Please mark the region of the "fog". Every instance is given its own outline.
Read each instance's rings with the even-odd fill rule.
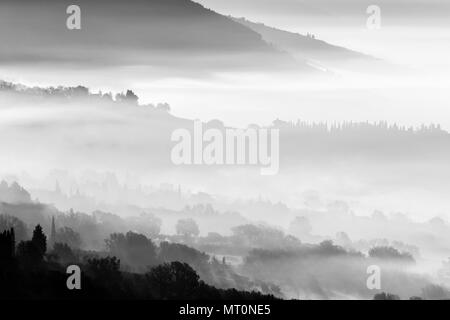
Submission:
[[[132,1],[130,5],[115,0],[109,3],[81,1],[83,28],[73,33],[65,28],[65,1],[47,0],[43,6],[5,1],[0,4],[0,145],[0,178],[6,180],[0,187],[0,214],[5,216],[1,231],[12,224],[21,227],[21,240],[26,240],[38,222],[50,233],[52,216],[65,239],[79,250],[92,250],[120,257],[123,270],[142,273],[149,266],[185,258],[208,284],[222,288],[254,289],[284,298],[317,299],[371,299],[375,292],[366,288],[367,267],[374,264],[383,268],[383,291],[405,297],[448,298],[449,219],[450,159],[449,75],[449,26],[443,14],[449,5],[416,0],[405,9],[403,1],[381,1],[382,23],[380,30],[367,30],[366,3],[347,1],[337,6],[331,1],[251,1],[197,1],[212,10],[188,1],[172,0]],[[263,128],[280,130],[279,173],[263,177],[259,165],[175,165],[171,157],[174,130],[185,129],[194,134],[194,119],[222,134],[229,128]]]

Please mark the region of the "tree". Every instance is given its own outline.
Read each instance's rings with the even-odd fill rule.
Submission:
[[[126,263],[134,267],[141,268],[146,268],[157,263],[157,258],[156,247],[151,240],[144,235],[132,232],[128,232],[127,234],[115,233],[111,234],[109,239],[105,240],[107,248],[111,254],[118,257]]]
[[[138,99],[139,99],[137,95],[131,90],[127,90],[126,95],[126,100],[130,102],[137,103]]]
[[[92,274],[94,278],[109,277],[120,277],[120,260],[115,257],[108,257],[104,258],[93,258],[87,260],[87,271]]]
[[[41,265],[43,261],[43,256],[42,252],[33,241],[23,241],[18,244],[16,252],[16,256],[17,256],[19,260],[21,265],[25,268],[33,268],[37,267]]]
[[[347,254],[347,251],[342,247],[334,244],[332,240],[325,240],[320,243],[318,248],[319,250],[318,252],[323,255],[330,256],[339,255],[343,255]]]
[[[41,253],[42,257],[45,255],[47,249],[47,245],[46,243],[47,239],[44,233],[43,232],[42,227],[39,225],[37,225],[34,230],[31,242],[36,246],[37,250]]]
[[[15,232],[15,239],[19,242],[28,239],[28,229],[23,221],[13,216],[3,214],[1,215],[0,216],[0,232],[4,231],[9,230],[13,228]]]
[[[112,297],[118,297],[122,295],[122,290],[121,286],[123,278],[120,269],[120,260],[115,257],[108,257],[104,258],[93,258],[87,260],[86,269],[86,274],[91,277],[95,281],[96,285],[104,290]]]
[[[133,104],[137,104],[138,99],[139,99],[137,95],[131,90],[127,90],[126,94],[121,93],[116,95],[116,101],[129,103]]]
[[[198,250],[188,246],[181,244],[177,243],[161,242],[160,245],[159,257],[162,262],[172,262],[177,261],[187,263],[192,266],[198,270],[206,267],[210,258],[210,256]]]
[[[176,225],[176,233],[185,237],[197,237],[200,233],[199,227],[195,221],[195,220],[189,218],[189,219],[179,219]]]
[[[82,243],[82,241],[79,233],[76,232],[72,229],[68,227],[63,227],[58,230],[56,234],[56,240],[55,242],[69,245],[72,248],[77,249],[81,247]]]
[[[200,279],[198,275],[188,264],[179,262],[171,262],[173,263],[160,265],[151,269],[146,275],[147,280],[150,286],[156,290],[159,297],[169,299],[188,299],[193,297],[198,289],[200,284]]]
[[[11,230],[8,230],[0,232],[0,264],[4,262],[5,261],[9,261],[14,257],[15,253],[15,233],[13,228],[9,229]]]
[[[21,241],[17,247],[17,255],[23,266],[29,268],[40,266],[44,259],[44,256],[47,250],[46,237],[42,230],[42,226],[37,225],[33,232],[32,241]]]
[[[273,227],[261,224],[259,225],[247,224],[234,227],[231,229],[233,234],[233,241],[236,245],[241,246],[258,247],[265,248],[286,247],[290,247],[299,245],[300,241],[293,237],[286,237],[283,231]]]
[[[56,255],[57,259],[62,263],[72,263],[76,262],[76,257],[71,248],[71,247],[64,243],[55,243],[53,247],[52,254]]]
[[[137,217],[131,217],[127,220],[129,228],[133,230],[137,231],[150,237],[157,237],[160,233],[162,224],[162,220],[153,214],[149,213],[143,213]]]
[[[414,258],[410,253],[406,252],[400,252],[396,249],[392,247],[388,246],[378,246],[380,247],[375,247],[370,249],[369,252],[369,256],[373,258],[383,259],[387,260],[396,261],[400,261],[410,263],[416,262]]]

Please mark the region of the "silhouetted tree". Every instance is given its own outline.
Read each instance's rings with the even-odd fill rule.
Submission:
[[[120,260],[115,257],[107,257],[105,258],[96,258],[88,259],[86,269],[88,273],[92,275],[94,279],[105,280],[117,279],[121,277],[120,268]]]
[[[204,268],[208,262],[210,257],[206,254],[188,246],[182,244],[176,243],[163,242],[160,244],[159,259],[163,262],[172,262],[177,261],[181,262],[186,263],[198,269]]]
[[[45,255],[47,248],[47,240],[46,236],[43,232],[42,227],[39,225],[37,225],[33,231],[32,242],[43,256]]]
[[[187,263],[173,262],[172,263],[160,265],[151,269],[146,275],[147,280],[150,284],[150,286],[156,290],[159,296],[168,299],[192,299],[195,295],[195,293],[199,287],[199,276]]]
[[[136,104],[139,98],[138,97],[132,90],[127,90],[126,94],[121,93],[116,95],[116,101],[129,103]]]
[[[16,241],[22,241],[28,239],[28,229],[23,221],[13,216],[12,216],[4,214],[0,215],[0,232],[13,228],[15,233],[15,237]]]
[[[5,230],[7,231],[0,232],[0,263],[5,261],[9,261],[12,260],[15,254],[15,233],[13,228],[9,229],[11,230]]]
[[[73,251],[70,246],[65,243],[55,243],[51,252],[52,255],[56,256],[56,258],[59,262],[64,264],[71,263],[75,263],[77,259]]]
[[[286,236],[283,231],[273,227],[263,225],[245,224],[247,225],[242,225],[232,228],[233,236],[233,243],[237,246],[244,246],[266,248],[293,247],[300,245],[300,241],[296,238],[291,236]]]
[[[21,265],[25,268],[32,268],[40,266],[43,260],[43,254],[41,249],[32,241],[23,241],[18,244],[17,249],[17,256],[19,260]]]
[[[415,262],[415,260],[411,254],[407,252],[401,252],[394,248],[389,246],[378,246],[380,247],[375,247],[370,249],[369,252],[369,256],[373,258],[401,261],[410,263]]]
[[[115,233],[111,234],[109,239],[105,240],[107,248],[111,254],[118,257],[127,264],[133,267],[148,269],[146,267],[157,264],[157,258],[156,247],[151,240],[144,235],[132,232],[125,233],[127,234]]]
[[[72,229],[68,227],[64,227],[57,230],[56,235],[56,240],[54,240],[58,243],[63,243],[68,245],[72,248],[76,249],[81,247],[82,243],[81,237],[79,233],[76,232]]]

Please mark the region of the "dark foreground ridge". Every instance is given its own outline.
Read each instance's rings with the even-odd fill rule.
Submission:
[[[165,263],[149,269],[145,274],[139,274],[120,271],[120,261],[115,257],[96,257],[94,253],[84,255],[84,262],[79,265],[81,272],[81,289],[69,289],[70,275],[66,271],[71,269],[58,262],[58,255],[54,252],[59,252],[60,256],[69,256],[74,254],[68,245],[55,243],[53,252],[47,253],[47,240],[39,224],[35,229],[31,241],[21,241],[16,247],[14,229],[2,232],[0,236],[0,299],[131,299],[190,300],[195,299],[216,300],[227,299],[244,300],[263,299],[272,300],[273,296],[265,295],[255,292],[248,292],[232,289],[224,290],[215,288],[202,282],[198,275],[188,264],[179,262]]]

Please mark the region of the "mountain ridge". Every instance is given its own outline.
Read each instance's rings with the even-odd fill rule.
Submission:
[[[4,48],[0,54],[0,59],[4,61],[29,62],[57,62],[132,65],[170,65],[182,66],[191,64],[199,68],[208,63],[223,68],[234,66],[245,68],[245,64],[294,68],[294,61],[287,55],[264,41],[258,33],[218,13],[190,0],[132,0],[127,2],[102,0],[94,1],[80,0],[76,3],[81,9],[81,30],[67,30],[66,25],[66,9],[73,2],[65,0],[60,1],[48,0],[38,5],[34,2],[27,0],[18,4],[7,0],[0,4],[0,40]]]
[[[127,2],[106,0],[91,1],[79,0],[77,4],[81,10],[81,30],[67,30],[66,25],[66,8],[73,3],[68,0],[46,0],[38,5],[33,1],[25,0],[18,4],[10,0],[5,0],[0,5],[0,40],[4,48],[0,54],[0,59],[7,62],[46,62],[107,65],[144,65],[200,69],[242,69],[253,68],[293,70],[316,72],[316,68],[310,66],[306,61],[321,61],[328,53],[335,57],[340,55],[346,58],[366,58],[362,54],[315,39],[308,39],[300,35],[220,14],[196,2],[189,0],[131,0]],[[295,38],[288,41],[280,41],[281,35]],[[303,50],[308,49],[307,55],[299,55],[297,49]],[[314,44],[314,50],[309,50],[310,44]],[[270,32],[276,32],[276,36],[270,36]]]
[[[269,26],[263,23],[258,23],[250,21],[243,17],[239,18],[229,16],[231,19],[251,29],[261,35],[262,39],[268,43],[272,44],[282,50],[284,50],[298,59],[319,63],[324,65],[325,67],[336,68],[342,67],[349,68],[348,62],[358,62],[371,63],[380,62],[380,60],[373,57],[344,47],[331,44],[323,40],[319,39],[313,34],[303,35],[299,33],[292,32]]]

